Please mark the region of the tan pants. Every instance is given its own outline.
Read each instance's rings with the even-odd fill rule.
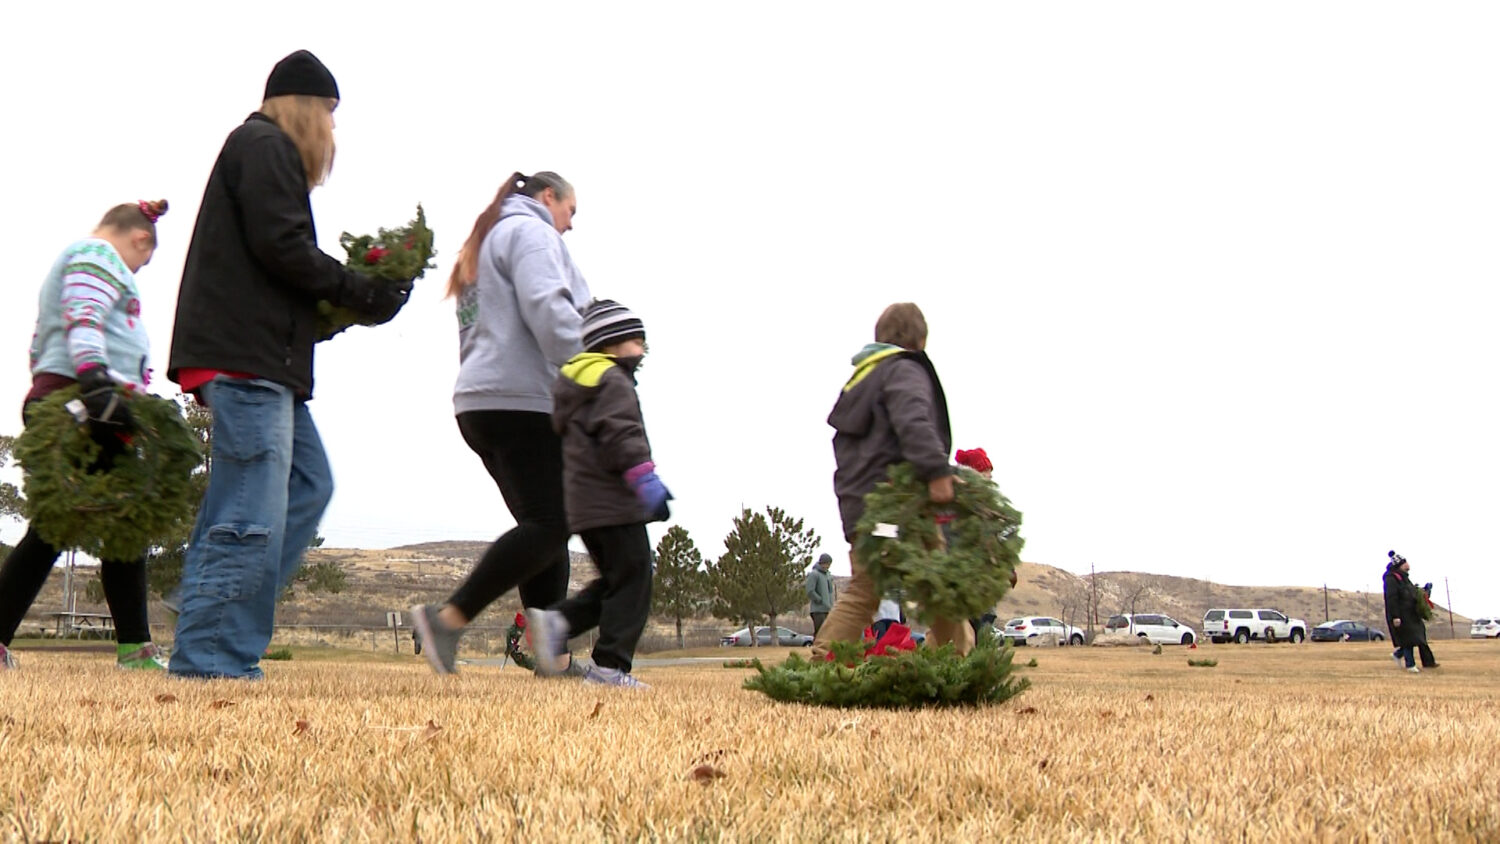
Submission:
[[[812,651],[815,658],[821,658],[830,652],[829,643],[836,641],[857,642],[861,640],[865,629],[870,626],[880,601],[872,580],[850,549],[852,579],[837,595],[834,605],[826,620],[816,634]],[[936,647],[952,641],[960,655],[970,653],[974,644],[973,632],[966,620],[939,620],[931,625],[927,644]]]

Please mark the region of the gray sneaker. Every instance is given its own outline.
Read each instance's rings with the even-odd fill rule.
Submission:
[[[442,675],[457,673],[456,667],[458,643],[463,633],[462,629],[451,629],[438,618],[439,607],[430,605],[416,605],[410,608],[413,626],[421,640],[422,653],[436,673]]]
[[[585,678],[592,663],[588,660],[572,657],[569,661],[567,668],[562,672],[562,676],[566,678],[574,678],[581,679]]]
[[[649,690],[650,686],[634,678],[630,673],[612,668],[605,668],[590,664],[583,679],[587,683],[643,690]]]
[[[533,608],[526,611],[535,657],[535,672],[537,676],[546,677],[557,676],[565,671],[562,660],[567,651],[567,641],[568,627],[566,620],[560,612]]]

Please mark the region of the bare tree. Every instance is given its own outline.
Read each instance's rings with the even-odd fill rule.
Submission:
[[[1092,643],[1095,637],[1095,625],[1099,612],[1100,601],[1099,584],[1101,576],[1095,572],[1094,564],[1091,562],[1087,604],[1088,640]]]

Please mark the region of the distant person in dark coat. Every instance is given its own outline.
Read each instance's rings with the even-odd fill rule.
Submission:
[[[1419,673],[1414,652],[1420,652],[1423,667],[1434,668],[1439,667],[1426,641],[1425,623],[1422,617],[1421,609],[1427,598],[1424,592],[1412,583],[1409,576],[1410,563],[1393,552],[1383,578],[1386,618],[1401,660],[1410,673]]]
[[[830,571],[832,559],[828,553],[822,553],[815,565],[807,573],[805,587],[809,600],[809,610],[813,625],[813,635],[817,635],[833,606],[835,598],[835,591]]]

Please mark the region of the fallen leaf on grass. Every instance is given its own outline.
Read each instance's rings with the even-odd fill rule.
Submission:
[[[709,785],[713,780],[726,777],[726,773],[710,764],[699,764],[690,771],[689,778],[693,781],[705,786]]]
[[[431,718],[427,723],[425,730],[423,732],[423,739],[428,741],[432,739],[441,732],[442,727],[438,725]]]
[[[1155,697],[1151,694],[1147,694],[1144,700],[1148,702],[1153,701]]]
[[[596,702],[592,710],[586,718],[592,720],[598,716],[602,708],[602,700]]]
[[[295,722],[293,736],[307,734],[310,731],[311,727],[310,721],[304,719],[300,719]]]
[[[1044,770],[1048,766],[1049,760],[1045,759],[1041,759],[1038,766],[1039,770]]]
[[[215,710],[219,710],[237,705],[236,702],[226,699],[217,699],[209,704],[209,708]]]
[[[168,693],[157,694],[155,698],[156,702],[163,704],[175,703],[178,699],[175,695]]]
[[[88,707],[92,707],[97,705],[99,701],[89,698],[80,698],[78,702],[81,706]]]
[[[1113,711],[1104,710],[1106,711],[1101,711],[1099,715],[1100,719],[1107,719],[1113,717]]]
[[[1027,706],[1017,710],[1017,715],[1032,715],[1037,713],[1037,709],[1031,706]]]

